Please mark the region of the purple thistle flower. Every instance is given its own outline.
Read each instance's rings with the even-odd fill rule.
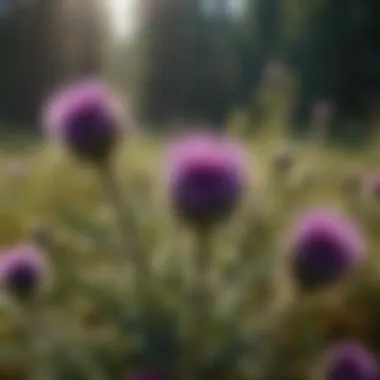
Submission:
[[[48,135],[56,139],[63,141],[69,148],[73,152],[78,156],[94,162],[99,162],[103,161],[108,157],[119,138],[121,133],[122,116],[121,105],[110,89],[107,85],[99,82],[83,82],[78,84],[66,87],[53,96],[47,103],[44,110],[43,116]]]
[[[170,169],[169,180],[171,201],[178,213],[191,224],[199,226],[211,225],[229,216],[234,210],[243,193],[247,179],[246,161],[244,156],[237,146],[219,136],[208,134],[200,134],[182,139],[173,144],[169,157],[170,161],[169,165]]]
[[[324,370],[325,374],[324,378],[327,380],[373,380],[377,379],[378,370],[375,358],[363,347],[357,343],[353,342],[344,342],[333,347],[326,356],[326,362]]]
[[[295,228],[290,247],[291,259],[291,268],[296,281],[303,290],[314,290],[338,280],[348,273],[358,262],[363,257],[364,251],[364,243],[362,235],[357,226],[340,215],[329,211],[315,211],[303,215]]]
[[[0,256],[0,279],[4,287],[14,296],[24,299],[29,298],[36,290],[40,282],[41,278],[47,270],[46,263],[41,253],[36,246],[28,245],[20,245],[7,250]]]

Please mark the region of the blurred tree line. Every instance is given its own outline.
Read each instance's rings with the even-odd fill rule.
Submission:
[[[205,121],[217,124],[222,123],[234,109],[252,110],[257,106],[257,93],[261,86],[263,75],[272,62],[280,62],[295,79],[297,93],[293,124],[305,129],[316,103],[323,101],[334,105],[333,133],[344,134],[350,127],[357,136],[369,134],[378,106],[380,84],[380,1],[374,0],[240,0],[241,7],[237,6],[237,0],[140,0],[140,30],[119,55],[118,71],[124,70],[122,77],[144,121],[153,125],[161,125],[171,120]],[[6,18],[1,19],[0,44],[3,54],[0,72],[0,113],[5,119],[30,124],[36,117],[36,109],[42,98],[55,84],[64,79],[105,70],[104,57],[110,33],[101,0],[30,0],[32,4],[18,7]]]

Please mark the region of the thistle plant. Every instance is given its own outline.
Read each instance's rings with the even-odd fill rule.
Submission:
[[[245,189],[246,181],[246,171],[244,157],[240,149],[221,137],[206,134],[188,137],[174,144],[170,153],[171,164],[170,171],[170,197],[175,212],[192,228],[198,231],[212,229],[219,223],[228,218],[235,209]]]
[[[44,119],[48,134],[66,146],[70,152],[80,159],[93,165],[97,170],[108,201],[113,206],[120,234],[120,245],[114,256],[117,274],[120,278],[119,270],[126,264],[128,257],[136,273],[131,272],[130,277],[134,277],[135,289],[142,298],[144,283],[141,279],[145,277],[146,265],[141,252],[137,253],[137,247],[132,247],[132,239],[135,229],[130,211],[122,196],[122,192],[113,167],[113,157],[116,146],[122,139],[129,125],[124,126],[127,121],[119,98],[106,83],[98,81],[88,81],[63,88],[47,102],[44,112]]]
[[[188,137],[175,143],[171,151],[170,196],[174,210],[193,230],[196,242],[194,252],[192,256],[192,278],[190,284],[190,303],[186,305],[183,313],[188,322],[186,327],[188,336],[189,352],[185,354],[186,364],[181,373],[181,378],[198,379],[202,374],[201,369],[206,350],[204,344],[205,328],[210,328],[210,314],[213,310],[212,290],[210,283],[210,271],[213,260],[210,243],[214,229],[233,213],[244,192],[246,184],[246,170],[244,157],[237,147],[219,136],[205,134]]]
[[[343,216],[334,212],[316,209],[301,214],[291,230],[285,260],[276,260],[279,266],[288,268],[288,272],[295,286],[295,293],[292,297],[281,304],[281,300],[270,301],[262,313],[260,345],[257,349],[257,360],[262,366],[256,364],[252,369],[258,378],[266,378],[271,369],[274,355],[276,337],[282,329],[283,321],[290,317],[287,315],[314,294],[322,291],[347,277],[357,266],[363,258],[365,251],[364,239],[358,226]],[[258,331],[254,329],[249,338],[254,339]]]
[[[2,253],[0,264],[0,277],[2,286],[14,299],[19,309],[19,317],[23,320],[24,326],[32,352],[39,349],[42,343],[50,343],[44,327],[43,311],[41,303],[41,292],[44,287],[48,270],[48,265],[41,250],[37,246],[31,245],[20,245],[8,249]],[[45,352],[38,352],[35,363],[35,367],[31,372],[31,379],[39,379],[52,374],[49,365],[50,355]]]
[[[62,88],[47,101],[43,114],[44,121],[47,131],[48,136],[63,142],[70,151],[77,156],[92,163],[101,164],[108,160],[115,146],[120,139],[122,131],[121,124],[121,106],[118,100],[107,85],[101,82],[91,81],[87,81],[82,83],[76,84]]]
[[[294,235],[290,244],[291,262],[291,269],[294,279],[301,290],[307,292],[319,289],[345,277],[350,270],[354,267],[362,260],[365,249],[363,237],[359,228],[352,222],[340,215],[330,211],[318,210],[303,214],[298,222],[299,224],[294,229]]]
[[[26,305],[34,299],[40,287],[42,280],[46,273],[47,268],[43,256],[36,247],[26,245],[13,247],[5,251],[2,255],[0,269],[0,275],[3,287],[21,304]]]

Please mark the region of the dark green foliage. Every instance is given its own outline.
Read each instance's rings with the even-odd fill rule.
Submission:
[[[35,115],[35,110],[41,99],[40,88],[45,82],[41,76],[40,67],[49,52],[46,39],[41,37],[41,33],[46,33],[47,24],[46,23],[46,14],[51,9],[48,3],[51,4],[54,2],[40,1],[41,4],[35,5],[33,11],[28,7],[18,8],[14,10],[10,17],[4,20],[1,25],[1,50],[7,53],[3,55],[2,63],[1,90],[0,96],[3,118],[9,118],[18,122],[29,122]],[[38,17],[38,25],[36,23],[35,17]],[[50,68],[54,72],[54,66]]]
[[[300,81],[300,87],[298,114],[298,120],[302,123],[307,122],[310,116],[310,110],[314,102],[323,99],[332,100],[336,105],[337,112],[336,116],[337,128],[331,131],[341,137],[356,138],[361,134],[368,133],[368,126],[372,112],[378,101],[380,89],[380,71],[379,66],[380,42],[376,37],[380,32],[378,21],[380,13],[379,2],[372,0],[345,0],[326,1],[311,14],[301,30],[296,57],[296,66]],[[356,130],[349,131],[346,123],[353,120],[358,122]],[[366,125],[363,129],[362,122]],[[346,135],[351,132],[351,136]]]

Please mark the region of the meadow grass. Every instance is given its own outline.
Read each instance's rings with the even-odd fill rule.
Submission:
[[[64,263],[55,272],[66,265],[83,280],[96,290],[92,293],[79,286],[69,289],[71,284],[63,284],[66,290],[56,294],[47,310],[54,330],[70,349],[87,377],[102,379],[96,362],[77,353],[100,351],[107,352],[107,357],[121,365],[122,359],[120,352],[126,344],[110,311],[114,305],[121,305],[126,294],[125,282],[115,281],[115,273],[108,262],[118,238],[113,211],[107,203],[96,170],[74,160],[58,147],[35,142],[28,147],[5,149],[0,153],[0,246],[4,247],[28,241],[37,233],[53,234],[60,246],[59,252],[47,252],[48,256],[62,254]],[[240,259],[249,269],[251,261],[259,272],[254,284],[250,283],[239,317],[248,326],[260,323],[259,312],[270,294],[280,303],[286,304],[292,296],[292,286],[281,265],[274,279],[270,274],[277,263],[265,261],[265,257],[282,250],[284,236],[296,213],[311,207],[335,208],[342,209],[364,224],[368,240],[368,249],[371,259],[369,267],[378,260],[377,252],[380,245],[376,224],[380,214],[377,203],[363,195],[357,202],[342,192],[342,182],[347,174],[354,173],[361,175],[376,169],[379,161],[371,148],[354,152],[336,148],[317,147],[306,141],[293,141],[288,137],[263,134],[241,140],[250,157],[252,187],[237,215],[215,234],[215,252],[211,276],[220,289],[221,309],[229,307],[222,278],[235,270]],[[179,224],[170,212],[165,195],[163,157],[164,146],[162,141],[147,136],[134,138],[118,148],[115,164],[125,200],[131,205],[138,228],[135,240],[150,257],[153,288],[169,304],[174,301],[180,280],[186,275],[186,260],[191,248],[191,237],[188,231]],[[0,340],[4,353],[0,357],[0,365],[9,367],[13,361],[18,369],[29,366],[30,357],[21,353],[23,332],[15,316],[12,303],[4,293],[0,300]],[[277,149],[290,144],[295,159],[294,167],[285,179],[273,173],[272,162]],[[307,336],[299,320],[302,316],[302,307],[293,321],[295,331],[289,328],[283,339],[304,351],[300,341]],[[286,363],[287,368],[300,376],[309,370],[310,360],[299,354],[292,364]],[[25,166],[25,172],[16,174],[8,167],[13,161]],[[328,322],[324,320],[317,325],[323,329]]]

